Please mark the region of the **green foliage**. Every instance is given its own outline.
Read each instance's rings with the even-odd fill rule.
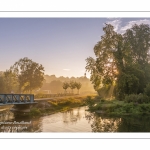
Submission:
[[[70,81],[69,86],[72,90],[72,94],[73,93],[73,89],[77,88],[76,87],[75,82],[74,81]]]
[[[36,108],[32,108],[30,112],[30,115],[33,116],[37,116],[41,115],[41,111],[40,110]]]
[[[133,115],[146,114],[150,114],[150,104],[144,104],[146,103],[136,105],[132,103],[125,103],[121,105],[117,104],[104,104],[101,103],[97,104],[97,105],[90,108],[89,109],[90,111],[101,112],[104,114],[111,115],[130,115],[128,114]]]
[[[96,59],[90,57],[86,59],[87,64],[86,65],[86,70],[90,72],[91,74],[90,80],[93,82],[94,88],[99,94],[101,96],[103,92],[104,97],[108,96],[109,97],[115,95],[119,100],[123,100],[126,94],[135,94],[144,93],[144,89],[146,86],[146,84],[150,82],[150,59],[149,55],[150,41],[150,29],[149,25],[143,24],[138,25],[136,24],[131,27],[131,28],[126,30],[124,34],[120,34],[114,31],[114,27],[109,24],[105,24],[107,25],[103,28],[104,34],[101,39],[94,47],[94,51]],[[108,87],[112,87],[110,86],[114,86],[113,95],[108,95]]]
[[[75,86],[78,90],[78,95],[79,93],[79,89],[81,88],[82,84],[79,82],[75,82]]]
[[[65,93],[68,87],[69,89],[69,83],[65,82],[63,84],[63,89],[65,89]]]
[[[140,94],[136,95],[138,94],[130,94],[132,95],[127,95],[125,98],[125,102],[130,103],[132,102],[137,104],[148,103],[150,102],[150,97],[146,96],[148,95]]]
[[[90,111],[104,114],[109,115],[133,115],[146,114],[150,114],[150,97],[146,96],[148,95],[140,94],[132,94],[125,97],[125,101],[111,100],[104,100],[104,99],[99,102],[94,99],[91,99],[89,96],[86,100],[86,103]]]
[[[6,93],[6,87],[4,79],[4,76],[0,75],[0,93]]]
[[[84,105],[84,101],[83,98],[79,99],[73,98],[64,98],[66,99],[61,99],[57,101],[49,101],[50,104],[54,109],[59,110],[65,108],[63,107],[68,107],[72,108],[73,107],[77,107],[83,105]]]
[[[66,93],[66,89],[70,87],[71,90],[72,88],[72,94],[73,92],[73,91],[76,87],[78,91],[78,95],[79,93],[79,89],[81,88],[82,84],[80,82],[76,82],[71,80],[68,84],[68,82],[64,82],[62,86],[63,88],[63,90],[64,88]]]
[[[70,83],[66,82],[64,82],[62,86],[63,88],[63,90],[64,88],[66,93],[66,89],[70,87],[72,89],[72,93],[73,93],[73,89],[77,88],[78,92],[79,95],[79,89],[81,88],[82,84],[79,82],[70,81]]]
[[[86,100],[85,101],[86,105],[90,108],[92,108],[94,106],[95,102],[91,97],[92,96],[87,96]]]
[[[69,84],[70,81],[74,81],[78,83],[81,83],[82,85],[82,86],[79,90],[79,92],[86,93],[95,93],[95,91],[91,82],[89,78],[81,76],[82,77],[69,77],[71,78],[67,77],[62,77],[64,76],[57,77],[54,75],[44,75],[45,81],[44,80],[43,84],[41,88],[41,92],[43,90],[50,90],[52,94],[53,93],[64,92],[64,91],[66,92],[68,93],[70,92],[70,88],[69,87],[65,90],[67,91],[64,90],[66,89],[63,89],[63,84],[64,82]],[[55,82],[55,85],[50,83],[52,83],[52,81],[58,81],[60,82]],[[76,87],[75,91],[76,93],[76,89],[77,89]],[[78,93],[78,90],[77,91]]]
[[[41,87],[44,80],[44,67],[42,65],[32,61],[32,60],[27,58],[26,56],[25,58],[21,59],[12,66],[10,68],[9,72],[11,72],[15,75],[17,79],[19,84],[20,90],[24,91],[29,92],[31,93],[33,89],[35,89]]]
[[[144,88],[144,93],[148,96],[150,97],[150,84],[149,82],[146,86],[145,90]]]
[[[97,91],[99,96],[101,96],[101,98],[105,98],[104,99],[113,97],[114,96],[113,89],[114,91],[114,86],[112,85],[107,85],[103,86],[103,87],[98,89]]]
[[[13,93],[15,93],[19,91],[19,86],[18,79],[15,73],[10,70],[6,70],[4,73],[3,79],[4,85],[5,93],[11,93],[13,90]]]

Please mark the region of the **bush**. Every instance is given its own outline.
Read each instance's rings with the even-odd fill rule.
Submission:
[[[102,100],[104,101],[101,96],[97,96],[93,97],[93,98],[96,103],[103,101]],[[92,97],[91,96],[91,98],[92,98]]]
[[[144,90],[145,95],[149,96],[150,98],[150,84],[149,82],[146,86],[146,88]]]
[[[145,103],[149,103],[149,99],[150,99],[147,95],[143,94],[133,94],[125,96],[125,102],[129,103],[133,102],[134,103],[138,103],[136,104],[140,103],[139,104]]]
[[[123,107],[126,112],[127,113],[131,113],[133,109],[133,105],[132,104],[128,104]]]
[[[35,116],[37,116],[41,114],[41,111],[40,110],[36,108],[32,108],[30,112],[30,115]]]
[[[101,110],[102,109],[102,105],[103,104],[99,103],[93,108],[96,110]]]
[[[150,105],[142,104],[141,103],[141,107],[140,105],[142,111],[145,112],[150,112]]]
[[[94,101],[91,97],[92,96],[87,96],[86,100],[85,101],[86,105],[90,108],[94,106],[95,102]]]

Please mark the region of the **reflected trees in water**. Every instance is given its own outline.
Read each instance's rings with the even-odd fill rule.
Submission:
[[[90,114],[91,115],[87,115],[86,118],[90,123],[91,121],[91,124],[92,132],[117,132],[119,125],[121,122],[121,118],[109,118],[101,117],[96,115]]]
[[[63,122],[67,124],[70,123],[75,123],[79,120],[80,120],[82,116],[82,111],[81,113],[80,108],[76,108],[76,109],[71,110],[63,113]]]
[[[90,114],[86,116],[86,118],[91,124],[92,132],[150,132],[150,116],[127,116],[115,117],[101,116],[94,114]]]

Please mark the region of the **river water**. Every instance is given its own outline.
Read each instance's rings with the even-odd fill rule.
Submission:
[[[46,116],[44,116],[37,118],[32,118],[28,116],[22,116],[22,117],[14,115],[14,114],[8,111],[6,112],[0,112],[0,132],[150,132],[150,116],[136,116],[112,117],[104,116],[93,113],[88,112],[86,107],[78,107],[80,108],[75,108],[70,111],[65,112],[61,112]]]

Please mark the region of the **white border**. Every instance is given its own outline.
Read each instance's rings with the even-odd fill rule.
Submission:
[[[140,138],[138,139],[150,138],[150,134],[148,133],[75,133],[77,132],[69,133],[59,133],[55,132],[51,133],[52,132],[44,133],[40,133],[1,133],[0,136],[1,139],[6,139],[4,138],[11,139],[32,139],[30,138],[37,139],[82,139],[122,139],[120,138],[125,139],[135,139]],[[139,18],[140,17],[149,18],[150,16],[150,12],[0,12],[0,18],[97,18],[116,17],[122,17],[122,18],[126,17],[130,18],[132,17],[136,18],[135,17]]]
[[[116,133],[86,133],[80,132],[82,133],[72,132],[73,133],[65,132],[67,133],[49,132],[45,133],[41,132],[43,133],[0,133],[0,140],[1,138],[3,139],[7,138],[12,139],[17,139],[15,138],[22,139],[150,139],[150,134],[148,133]]]
[[[150,12],[0,12],[0,18],[102,18],[111,17],[128,18],[126,17],[130,18],[134,17],[135,18],[142,18],[140,17],[146,18],[150,18]]]
[[[1,0],[0,10],[3,11],[149,11],[149,0],[143,0],[142,2],[133,0],[120,1],[120,0],[77,0]]]

